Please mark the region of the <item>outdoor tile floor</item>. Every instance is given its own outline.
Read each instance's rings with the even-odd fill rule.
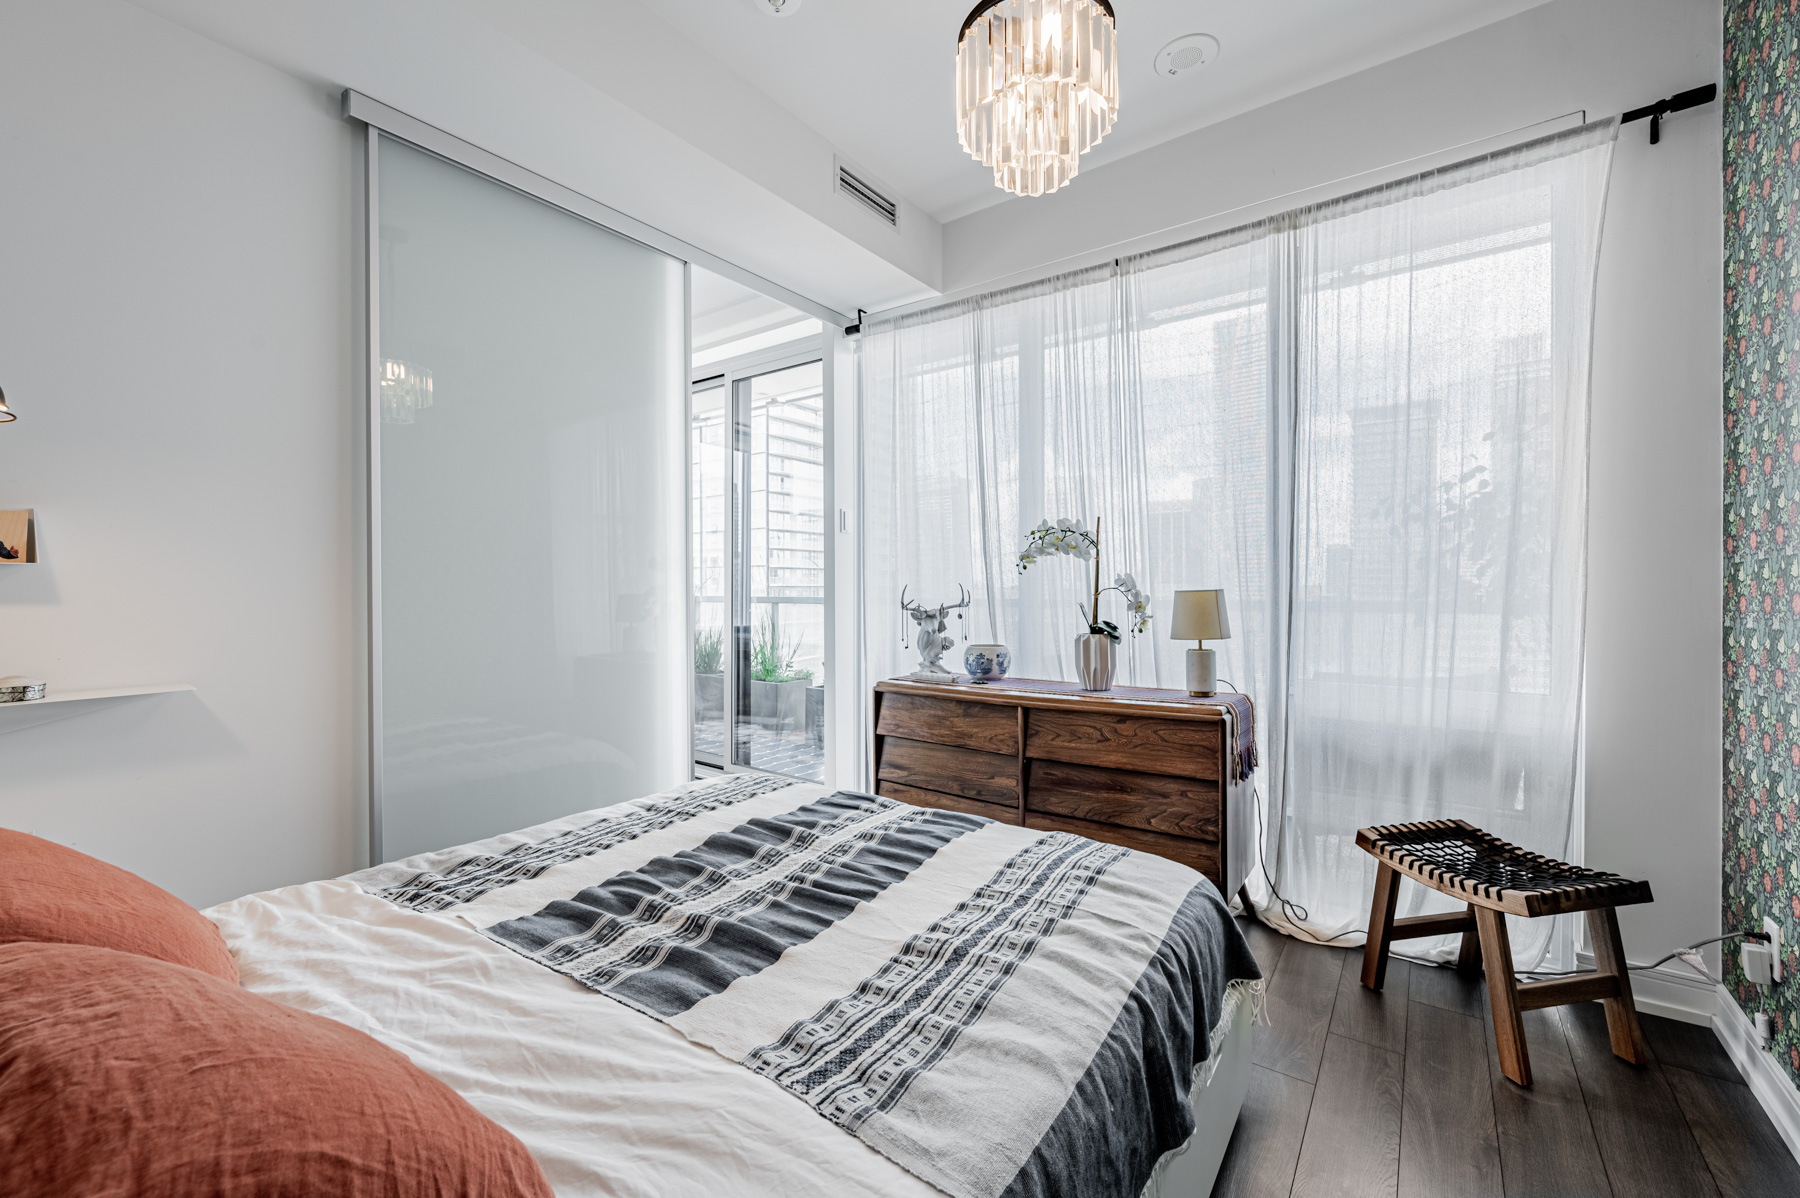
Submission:
[[[822,780],[824,768],[823,750],[808,743],[804,733],[778,733],[752,728],[744,730],[750,744],[750,760],[744,763],[756,769],[782,774],[811,781]],[[710,721],[696,724],[694,736],[696,755],[716,757],[722,755],[724,747],[724,731],[722,722]]]

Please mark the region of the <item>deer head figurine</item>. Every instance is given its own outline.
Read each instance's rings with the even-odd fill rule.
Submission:
[[[959,609],[970,607],[973,597],[959,584],[959,603],[928,607],[916,601],[908,603],[904,588],[901,599],[901,608],[918,626],[916,645],[922,660],[911,676],[923,679],[941,679],[955,676],[940,663],[943,652],[954,645],[955,639],[946,635],[948,616],[951,611],[958,611],[958,620],[962,618]]]

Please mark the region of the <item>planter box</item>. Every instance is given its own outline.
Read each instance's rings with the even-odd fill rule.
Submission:
[[[805,693],[811,683],[806,678],[778,683],[750,681],[750,718],[757,726],[778,732],[802,729],[806,714]]]
[[[825,689],[823,685],[808,686],[805,696],[807,741],[812,747],[824,749],[825,704]]]
[[[695,673],[694,678],[694,717],[697,722],[709,722],[722,721],[724,712],[724,677],[722,673],[710,674]]]

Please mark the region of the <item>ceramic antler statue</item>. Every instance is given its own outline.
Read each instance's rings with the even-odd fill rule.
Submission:
[[[949,612],[970,606],[972,598],[959,583],[960,603],[929,608],[918,602],[907,603],[905,588],[901,598],[901,607],[919,627],[916,644],[922,660],[911,676],[918,679],[939,680],[955,676],[940,663],[943,652],[954,645],[954,639],[946,635]]]

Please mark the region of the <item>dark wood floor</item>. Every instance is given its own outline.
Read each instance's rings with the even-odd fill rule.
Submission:
[[[1383,1195],[1393,1198],[1741,1198],[1800,1195],[1800,1169],[1710,1029],[1645,1015],[1643,1023],[1654,1061],[1639,1069],[1612,1057],[1600,1003],[1527,1012],[1525,1018],[1535,1086],[1521,1089],[1500,1075],[1482,981],[1393,959],[1382,995],[1360,987],[1360,951],[1307,945],[1243,921],[1268,983],[1268,1025],[1254,1027],[1254,1067],[1248,1096],[1214,1191],[1215,1198],[1302,1198]]]

